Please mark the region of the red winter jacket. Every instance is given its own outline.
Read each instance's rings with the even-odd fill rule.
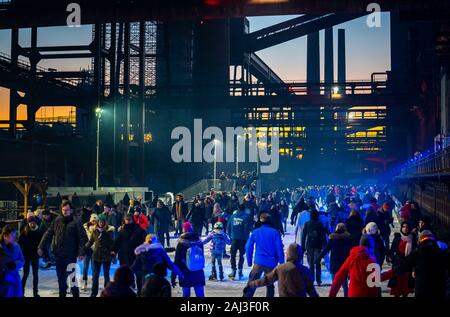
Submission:
[[[355,246],[350,252],[349,256],[335,276],[330,290],[329,297],[336,297],[337,294],[341,286],[348,276],[350,279],[348,297],[377,297],[381,295],[381,293],[378,287],[369,287],[367,284],[367,277],[374,271],[367,269],[369,264],[377,262],[369,253],[368,249],[363,246]],[[393,277],[393,271],[391,270],[381,274],[381,281],[385,281]]]
[[[147,216],[142,213],[140,213],[139,216],[134,215],[134,222],[140,226],[145,232],[149,226],[149,220]]]
[[[411,204],[405,204],[400,210],[400,216],[403,221],[409,221],[411,218]]]

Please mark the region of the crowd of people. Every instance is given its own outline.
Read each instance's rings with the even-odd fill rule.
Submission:
[[[385,186],[310,186],[293,189],[277,190],[257,196],[250,191],[240,199],[237,192],[211,192],[197,195],[192,201],[186,201],[182,194],[177,194],[171,207],[157,198],[149,205],[138,199],[131,199],[127,207],[97,201],[93,206],[76,210],[70,200],[63,200],[58,213],[39,208],[28,214],[19,227],[4,224],[0,239],[0,297],[23,297],[31,266],[33,277],[33,296],[39,297],[39,266],[40,258],[50,266],[55,265],[60,297],[66,297],[68,288],[74,297],[80,297],[80,290],[88,292],[89,266],[92,270],[91,297],[141,296],[146,297],[169,297],[178,283],[184,297],[190,297],[192,289],[197,297],[203,297],[206,280],[222,282],[226,280],[223,265],[224,259],[229,259],[231,265],[230,280],[244,280],[244,264],[251,268],[247,283],[241,292],[244,297],[252,297],[258,287],[266,287],[266,297],[275,296],[274,282],[278,282],[278,295],[285,297],[318,297],[319,293],[316,288],[322,286],[322,271],[325,266],[333,278],[328,296],[335,297],[341,288],[345,297],[376,297],[382,294],[378,281],[388,281],[391,296],[419,296],[446,297],[450,265],[450,254],[444,241],[440,241],[430,217],[423,215],[418,204],[408,200],[400,208]],[[71,265],[83,262],[82,285],[68,282]],[[294,229],[295,241],[285,248],[284,243],[289,219]],[[211,265],[209,277],[205,275],[205,250],[209,249]],[[111,282],[110,268],[117,260],[119,265]],[[393,234],[395,216],[400,221],[400,229]],[[374,272],[380,273],[373,285],[368,282]],[[99,278],[102,271],[104,278],[103,289],[100,293]],[[173,247],[170,239],[177,239]]]

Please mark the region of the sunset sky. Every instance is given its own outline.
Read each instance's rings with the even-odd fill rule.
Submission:
[[[335,69],[337,65],[336,61],[337,49],[337,28],[346,28],[347,79],[352,80],[364,79],[369,80],[372,72],[383,72],[390,69],[390,40],[389,13],[382,13],[381,27],[369,28],[366,23],[366,16],[334,27]],[[302,37],[258,52],[257,53],[283,80],[306,80],[306,37]],[[63,45],[76,45],[89,44],[91,40],[91,26],[83,26],[79,28],[58,27],[44,28],[38,29],[38,45],[42,46]],[[53,60],[40,62],[39,66],[55,68],[59,70],[77,70],[90,67],[90,59],[72,60]],[[296,16],[272,16],[268,17],[250,17],[250,30],[254,31],[295,17]],[[0,87],[0,120],[8,119],[9,111],[9,90]],[[0,30],[0,52],[10,54],[10,30]],[[21,46],[30,46],[30,29],[21,29],[19,36]],[[323,30],[320,34],[321,46],[321,72],[323,78],[323,60],[324,34]],[[68,111],[65,109],[55,109],[55,116],[63,115]],[[18,120],[23,118],[24,107],[19,112]]]

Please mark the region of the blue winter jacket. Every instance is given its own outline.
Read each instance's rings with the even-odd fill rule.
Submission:
[[[249,215],[244,211],[235,211],[232,215],[227,223],[227,232],[229,236],[230,236],[232,240],[242,240],[246,241],[248,239],[251,229],[252,224]]]
[[[254,260],[255,264],[271,267],[276,267],[280,262],[280,264],[284,263],[284,258],[283,247],[281,237],[279,232],[268,225],[266,223],[252,232],[247,242],[246,247],[247,262],[249,266],[252,266],[253,259],[254,245],[256,244]]]

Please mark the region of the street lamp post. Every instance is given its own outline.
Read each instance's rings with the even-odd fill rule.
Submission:
[[[239,165],[238,167],[239,163],[239,138],[241,138],[241,136],[239,135],[237,136],[236,145],[236,177],[237,177],[239,170]]]
[[[99,186],[99,160],[100,140],[100,122],[101,114],[103,111],[100,107],[99,105],[95,110],[96,115],[97,119],[96,141],[96,184],[95,189],[98,190]]]

